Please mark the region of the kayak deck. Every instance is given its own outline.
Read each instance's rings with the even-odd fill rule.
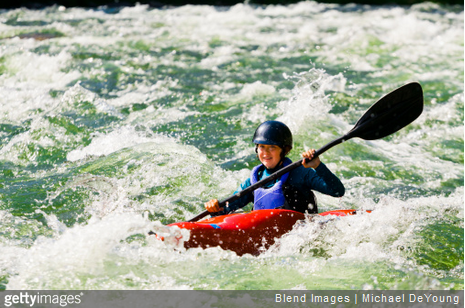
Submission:
[[[305,219],[305,214],[291,210],[277,209],[259,210],[243,213],[236,213],[209,218],[198,222],[181,222],[170,224],[167,227],[177,227],[181,229],[186,229],[190,231],[190,235],[188,239],[183,242],[186,249],[198,247],[203,248],[216,247],[220,247],[225,250],[229,250],[233,251],[240,256],[246,254],[257,255],[266,250],[275,243],[276,239],[291,231],[296,222]],[[332,215],[337,216],[344,216],[357,214],[355,210],[335,210],[321,213],[317,215],[324,216]]]

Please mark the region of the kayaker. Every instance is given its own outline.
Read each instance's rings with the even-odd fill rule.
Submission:
[[[302,153],[302,157],[311,160],[307,163],[303,162],[301,166],[283,175],[279,178],[229,204],[220,209],[218,199],[213,199],[205,203],[205,208],[214,216],[227,214],[245,206],[252,201],[254,205],[254,210],[279,208],[295,210],[301,212],[318,213],[316,198],[312,190],[336,197],[342,197],[345,192],[344,186],[338,178],[321,161],[319,157],[312,159],[315,152],[314,148]],[[253,137],[256,152],[261,164],[253,168],[250,178],[243,182],[235,193],[248,187],[260,180],[272,174],[283,167],[293,162],[285,156],[291,151],[293,143],[291,130],[283,123],[278,121],[266,121],[257,128]]]

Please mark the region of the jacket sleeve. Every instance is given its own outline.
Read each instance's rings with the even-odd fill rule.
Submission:
[[[251,202],[253,202],[254,197],[252,192],[251,192],[239,198],[239,199],[229,203],[229,204],[225,206],[224,210],[216,213],[211,213],[211,217],[212,216],[224,215],[235,211],[245,206]],[[250,179],[248,179],[243,182],[240,186],[234,193],[235,194],[245,189],[251,185]]]
[[[324,163],[320,163],[320,165],[314,170],[313,174],[309,174],[308,183],[311,188],[312,189],[325,194],[335,197],[342,197],[345,193],[345,188],[344,186],[337,176],[334,175],[327,167]]]

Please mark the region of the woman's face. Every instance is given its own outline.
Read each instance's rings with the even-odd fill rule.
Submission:
[[[258,157],[262,164],[268,169],[272,169],[276,167],[280,161],[281,159],[281,154],[282,150],[279,146],[273,145],[268,145],[258,144],[257,149],[257,151]]]

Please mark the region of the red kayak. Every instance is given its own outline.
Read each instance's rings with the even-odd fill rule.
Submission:
[[[168,225],[168,227],[178,227],[182,229],[186,229],[190,231],[190,235],[189,239],[184,241],[184,245],[185,249],[197,247],[206,248],[218,246],[225,250],[229,250],[233,251],[240,256],[246,254],[258,255],[275,243],[276,239],[291,231],[296,222],[305,219],[305,214],[289,210],[279,209],[273,209],[271,210],[260,210],[244,213],[237,213],[213,217],[208,219],[196,222],[181,222]],[[344,216],[357,214],[355,210],[335,210],[321,213],[317,215],[324,216],[332,215],[337,216]],[[179,232],[175,240],[179,241],[183,239]],[[159,236],[162,241],[164,237]]]

